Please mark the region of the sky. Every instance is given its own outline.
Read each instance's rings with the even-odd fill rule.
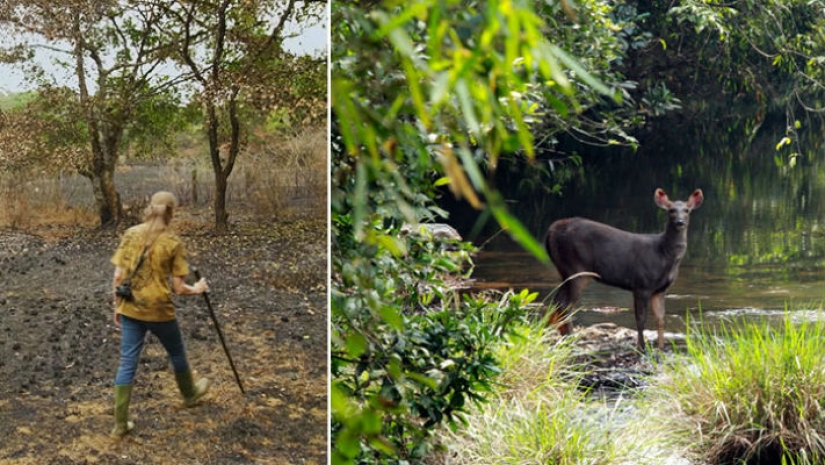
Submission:
[[[300,37],[290,39],[285,42],[285,48],[290,51],[297,54],[310,54],[315,55],[328,52],[328,33],[327,24],[321,24],[306,29]],[[0,95],[28,90],[31,88],[31,84],[25,83],[25,77],[20,70],[10,65],[0,64]],[[37,58],[43,63],[48,63],[50,59],[47,54],[41,53]],[[73,76],[66,76],[67,81],[71,80]]]

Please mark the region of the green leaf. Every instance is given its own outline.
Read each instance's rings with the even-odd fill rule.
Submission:
[[[456,82],[455,89],[461,110],[469,130],[471,134],[478,137],[480,134],[480,127],[478,119],[475,113],[475,109],[471,95],[467,83],[464,79],[460,79]]]
[[[355,332],[347,336],[346,340],[346,344],[347,352],[351,358],[357,358],[361,356],[366,350],[368,346],[368,342],[365,336],[359,332]]]
[[[543,263],[549,264],[549,256],[544,248],[519,221],[508,212],[498,192],[486,192],[487,199],[490,205],[491,210],[498,223],[506,230],[513,239]]]
[[[432,0],[422,0],[408,3],[409,7],[391,16],[385,14],[373,12],[378,22],[383,23],[381,27],[375,34],[378,39],[391,35],[398,30],[402,30],[404,25],[415,18],[424,17],[432,5]]]
[[[356,410],[352,404],[349,397],[341,387],[341,383],[339,381],[335,381],[331,384],[330,391],[330,405],[333,416],[340,421],[344,422],[353,415],[354,411]]]
[[[432,83],[430,95],[430,102],[434,107],[446,101],[450,90],[450,72],[439,72],[436,76]]]
[[[404,325],[403,320],[398,309],[386,305],[379,308],[379,313],[383,320],[392,327],[397,330],[403,330]]]
[[[438,389],[438,382],[432,378],[426,376],[422,374],[413,372],[410,372],[405,375],[409,378],[414,380],[419,383],[427,386],[432,389]]]
[[[447,185],[450,183],[450,178],[446,176],[444,176],[439,178],[434,182],[434,186],[439,187]]]
[[[377,243],[396,257],[402,257],[407,255],[406,243],[400,238],[384,234],[379,234],[376,238]]]
[[[373,410],[366,410],[362,416],[363,432],[366,435],[375,435],[381,433],[382,420],[381,416],[377,411]]]
[[[396,453],[396,449],[384,438],[379,436],[377,437],[371,437],[369,440],[370,445],[377,450],[382,452],[388,455],[392,455]]]
[[[410,57],[414,56],[414,47],[411,39],[404,29],[398,28],[390,31],[389,37],[390,41],[398,52],[405,56]]]
[[[484,176],[475,160],[473,159],[472,155],[467,147],[461,146],[458,151],[459,157],[462,162],[464,169],[476,190],[483,191],[486,189],[486,182]]]
[[[354,234],[356,240],[362,240],[364,236],[364,227],[365,221],[368,192],[367,165],[364,163],[358,163],[356,167],[356,175],[355,186],[353,194],[353,210],[352,214],[355,227]]]
[[[554,55],[572,71],[576,73],[577,77],[587,84],[596,91],[612,98],[616,98],[615,93],[584,68],[581,65],[576,59],[560,48],[553,45],[552,48]]]
[[[431,116],[426,107],[420,81],[422,80],[411,59],[407,58],[402,61],[402,66],[406,77],[406,81],[416,110],[417,115],[426,130],[430,127]]]

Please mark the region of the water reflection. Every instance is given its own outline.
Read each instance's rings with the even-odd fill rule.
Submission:
[[[817,310],[825,300],[825,151],[817,136],[801,142],[795,168],[778,162],[775,142],[782,137],[783,127],[763,128],[755,138],[726,145],[700,138],[671,135],[669,145],[649,144],[637,153],[602,153],[585,159],[584,168],[564,185],[563,196],[543,192],[532,183],[526,189],[521,167],[503,167],[496,178],[497,186],[508,200],[512,212],[540,239],[553,220],[570,216],[583,216],[627,230],[646,233],[661,232],[665,223],[665,213],[653,204],[653,191],[660,186],[674,199],[685,199],[695,187],[704,189],[705,203],[691,215],[688,250],[677,281],[670,289],[666,304],[668,331],[683,331],[686,318],[727,318],[733,315],[765,317],[779,312]],[[477,244],[483,244],[474,275],[479,288],[516,289],[528,288],[539,292],[543,300],[560,280],[554,268],[539,262],[488,223],[478,229],[478,214],[460,205],[445,203],[455,227]],[[592,282],[584,291],[580,304],[586,309],[577,315],[577,325],[609,321],[634,329],[631,293]],[[624,311],[605,311],[618,307]]]
[[[825,270],[778,273],[772,266],[750,265],[738,266],[740,273],[730,275],[720,268],[700,265],[701,260],[690,260],[686,258],[680,269],[680,277],[669,290],[666,302],[667,313],[666,330],[672,332],[682,332],[688,319],[696,321],[701,319],[728,318],[735,316],[754,317],[782,314],[788,309],[797,311],[818,309],[825,300]],[[477,256],[474,274],[477,289],[529,289],[540,293],[539,299],[549,302],[548,296],[561,280],[554,267],[542,264],[510,241],[505,245],[502,241],[493,241]],[[602,322],[610,322],[630,328],[636,328],[632,310],[633,300],[630,292],[593,282],[583,292],[580,302],[582,309],[576,316],[576,324],[587,325]],[[649,329],[654,328],[649,320]]]

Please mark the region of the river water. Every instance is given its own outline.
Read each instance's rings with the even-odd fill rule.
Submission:
[[[782,123],[769,128],[758,128],[749,138],[680,133],[679,127],[652,139],[635,152],[623,151],[601,152],[586,156],[581,166],[566,170],[560,194],[544,191],[539,187],[555,185],[562,173],[558,169],[544,176],[525,175],[518,167],[503,168],[496,178],[497,187],[507,199],[510,210],[541,242],[551,221],[570,216],[583,216],[634,232],[651,233],[662,232],[667,215],[653,203],[653,191],[660,186],[674,199],[685,200],[696,187],[704,190],[704,204],[691,215],[687,253],[681,265],[679,278],[668,291],[666,302],[668,331],[683,332],[687,320],[716,322],[741,316],[748,318],[779,318],[789,311],[800,317],[817,318],[825,300],[825,149],[819,141],[823,131],[804,133],[792,146],[797,155],[793,167],[790,162],[791,150],[776,150],[776,143],[785,135]],[[484,215],[448,200],[451,222],[468,239],[481,247],[473,274],[478,289],[520,290],[525,288],[539,292],[542,301],[561,280],[552,264],[544,264],[525,252],[492,222],[480,223]],[[575,323],[584,325],[609,321],[635,329],[630,292],[592,282],[584,291]],[[648,329],[654,324],[648,316]]]

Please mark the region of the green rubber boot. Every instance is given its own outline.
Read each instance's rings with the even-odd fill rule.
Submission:
[[[128,411],[131,397],[132,385],[115,385],[115,409],[114,413],[115,419],[115,425],[109,436],[118,440],[134,429],[134,423],[128,420]]]
[[[180,391],[184,399],[184,406],[188,408],[197,405],[198,401],[207,393],[209,385],[209,381],[203,377],[194,383],[191,370],[187,370],[180,372],[176,372],[175,377]]]

